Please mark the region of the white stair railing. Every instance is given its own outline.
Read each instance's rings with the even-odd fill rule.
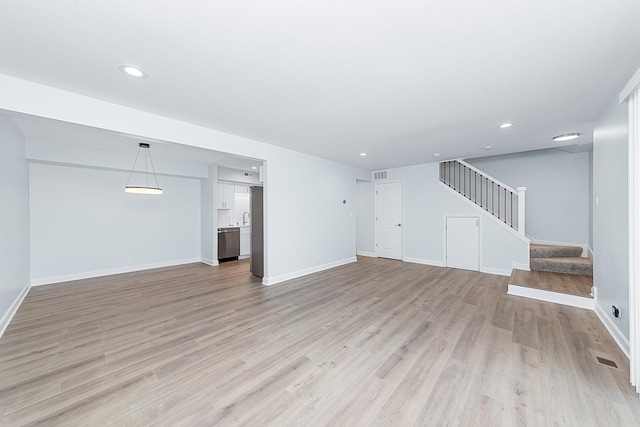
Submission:
[[[526,187],[518,187],[517,190],[499,181],[462,160],[440,161],[440,181],[458,193],[486,211],[508,226],[516,230],[524,236],[525,232],[525,195]]]

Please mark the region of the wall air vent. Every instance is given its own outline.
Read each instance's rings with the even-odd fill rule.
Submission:
[[[387,171],[378,171],[373,173],[374,180],[382,180],[387,179]]]

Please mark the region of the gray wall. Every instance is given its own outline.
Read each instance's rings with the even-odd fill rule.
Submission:
[[[217,188],[218,167],[215,165],[208,166],[208,178],[202,179],[201,186],[201,256],[203,261],[213,265],[217,262],[217,221],[215,195]]]
[[[48,164],[30,163],[31,242],[31,280],[39,283],[62,280],[69,276],[82,275],[109,274],[114,270],[139,267],[162,263],[173,263],[200,260],[201,199],[200,178],[158,176],[159,182],[164,192],[162,196],[149,196],[125,193],[124,189],[129,173],[125,171]]]
[[[481,247],[481,270],[489,272],[503,274],[510,274],[514,262],[521,264],[528,264],[528,244],[490,219],[463,199],[449,190],[439,183],[439,167],[438,162],[392,169],[387,170],[389,181],[403,181],[404,209],[404,249],[403,258],[408,261],[438,265],[444,264],[444,216],[472,216],[480,218]],[[375,224],[368,225],[368,241],[375,241]],[[359,241],[363,241],[367,229],[359,229]],[[368,187],[373,192],[375,187]]]
[[[25,147],[25,141],[10,117],[0,114],[0,193],[1,197],[0,220],[0,317],[0,335],[6,324],[8,311],[21,292],[29,283],[29,208],[28,185],[28,165],[24,157]]]
[[[375,205],[374,182],[358,181],[357,184],[357,252],[369,255],[375,254],[375,235],[371,232],[375,226]]]
[[[534,240],[581,244],[588,244],[589,240],[589,152],[567,153],[554,149],[544,150],[465,160],[472,165],[514,188],[521,186],[527,187],[526,196],[526,234]]]
[[[599,200],[599,206],[594,206],[593,215],[594,285],[597,289],[597,303],[611,320],[628,339],[629,335],[629,314],[628,247],[628,172],[628,153],[627,149],[628,139],[628,120],[626,104],[618,105],[617,97],[595,122],[594,131],[593,172],[593,196]],[[617,319],[611,315],[611,307],[614,303],[622,309],[622,317]]]

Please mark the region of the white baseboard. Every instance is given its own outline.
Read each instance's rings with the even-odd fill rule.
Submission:
[[[31,287],[31,283],[27,283],[19,293],[8,309],[4,314],[0,320],[0,338],[3,335],[10,322],[18,310],[22,302],[28,293]]]
[[[513,262],[513,269],[515,269],[527,271],[531,271],[529,262],[525,263],[521,263]]]
[[[600,320],[628,359],[630,359],[630,342],[623,334],[617,326],[606,313],[599,304],[595,304],[595,311]]]
[[[31,286],[39,286],[70,281],[104,276],[152,269],[179,265],[193,263],[202,262],[202,258],[193,258],[189,259],[177,260],[122,267],[85,272],[66,275],[54,276],[44,278],[34,279],[31,280]]]
[[[589,258],[592,258],[593,260],[593,250],[590,246],[586,246],[587,250],[587,254],[585,255]]]
[[[376,253],[372,252],[361,251],[357,251],[357,255],[360,256],[377,258],[377,257]]]
[[[592,254],[591,248],[587,245],[589,244],[572,243],[552,241],[543,240],[535,239],[529,236],[526,236],[531,240],[531,244],[553,245],[560,246],[568,246],[581,247],[583,250],[581,257],[588,257],[590,250]]]
[[[482,267],[481,270],[482,273],[492,274],[504,276],[511,276],[511,274],[512,270],[507,269],[503,269],[487,267]]]
[[[402,259],[405,262],[420,264],[433,266],[440,267],[444,267],[444,262],[442,261],[426,259],[413,258],[409,257],[406,257]]]
[[[316,266],[309,268],[277,276],[271,277],[267,277],[263,278],[262,284],[268,286],[272,285],[297,278],[318,272],[355,262],[357,262],[357,258],[355,256],[349,258],[325,264]]]
[[[508,294],[554,303],[561,304],[584,309],[594,310],[595,304],[594,299],[564,294],[537,289],[520,286],[509,284],[508,287]]]
[[[218,266],[219,264],[220,263],[216,260],[214,260],[206,258],[201,258],[200,261],[205,264],[212,266]]]

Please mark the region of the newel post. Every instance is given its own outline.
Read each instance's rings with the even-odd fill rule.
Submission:
[[[518,231],[521,235],[525,236],[525,197],[526,187],[517,187],[518,195]]]

